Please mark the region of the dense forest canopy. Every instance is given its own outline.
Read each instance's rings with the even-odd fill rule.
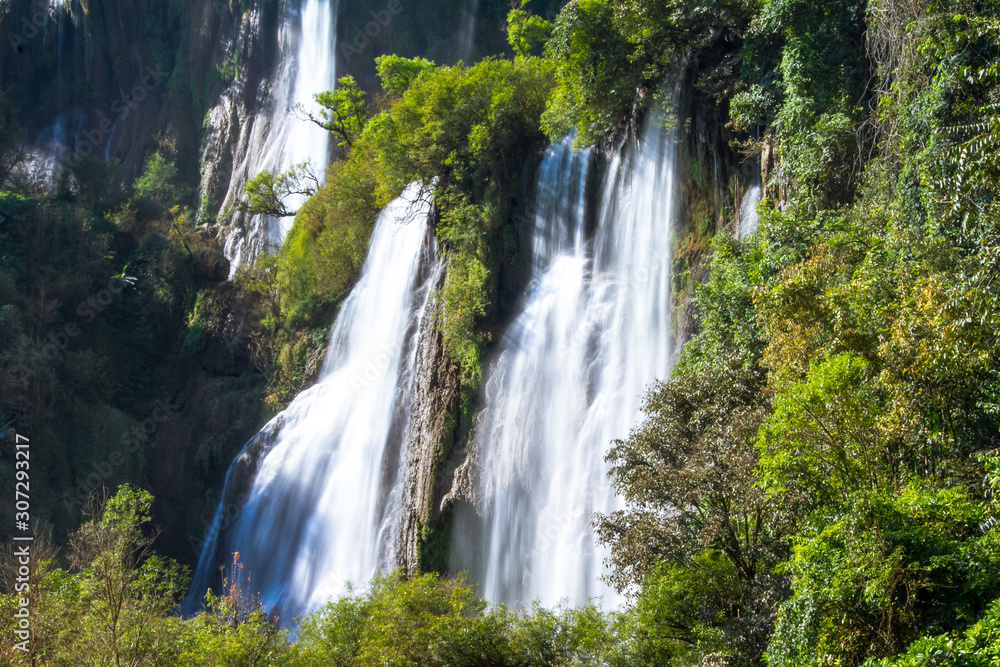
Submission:
[[[133,180],[112,161],[84,157],[50,186],[25,177],[17,90],[0,88],[0,467],[6,490],[15,476],[14,433],[31,433],[36,512],[47,517],[50,539],[37,539],[31,570],[31,664],[136,665],[984,665],[1000,661],[1000,540],[996,531],[1000,485],[1000,265],[1000,7],[995,2],[887,0],[571,0],[555,15],[521,2],[506,17],[507,48],[468,63],[439,64],[428,58],[368,54],[378,81],[347,75],[317,100],[337,148],[322,185],[306,183],[301,170],[258,174],[247,183],[245,207],[295,219],[283,246],[229,280],[214,221],[195,222],[191,160],[167,142],[145,156]],[[629,596],[627,606],[513,610],[483,602],[464,579],[444,577],[431,553],[419,575],[385,574],[300,620],[295,633],[262,609],[236,553],[221,591],[207,594],[205,612],[185,619],[171,613],[186,585],[186,569],[152,549],[192,562],[190,547],[156,541],[154,499],[143,487],[157,487],[155,438],[180,438],[165,391],[208,369],[224,377],[187,492],[214,499],[234,447],[314,378],[330,319],[357,279],[378,212],[414,180],[434,189],[435,231],[448,265],[439,331],[462,380],[461,428],[472,428],[485,354],[514,299],[522,185],[542,147],[575,131],[577,144],[614,152],[660,104],[683,131],[692,99],[732,157],[759,162],[763,189],[758,232],[738,239],[726,226],[726,205],[707,204],[718,185],[690,159],[687,200],[700,217],[678,234],[675,279],[691,324],[674,373],[648,389],[643,421],[607,451],[622,510],[594,517],[594,529],[610,550],[611,584]],[[17,560],[12,546],[4,559],[0,654],[11,664],[30,664],[17,646]],[[279,209],[289,191],[311,195],[297,211]],[[0,515],[8,532],[15,510],[5,506]]]

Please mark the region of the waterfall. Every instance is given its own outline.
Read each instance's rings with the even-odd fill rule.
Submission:
[[[65,160],[69,158],[80,142],[80,134],[83,130],[88,115],[80,108],[72,106],[72,82],[68,80],[65,70],[67,33],[78,18],[73,15],[79,12],[79,6],[63,0],[48,0],[43,10],[38,5],[33,5],[38,11],[45,11],[46,18],[40,30],[43,49],[55,51],[54,95],[50,107],[59,111],[52,123],[33,133],[23,147],[30,160],[18,170],[30,180],[45,183],[50,190],[55,188]]]
[[[533,252],[534,277],[520,313],[504,335],[485,373],[484,406],[474,433],[473,453],[478,461],[480,516],[460,508],[453,537],[453,567],[468,571],[487,599],[520,606],[536,600],[549,607],[562,601],[578,606],[597,596],[614,605],[620,599],[601,579],[605,550],[596,543],[591,523],[593,513],[613,511],[619,507],[608,481],[604,457],[613,439],[626,437],[639,418],[643,391],[653,380],[669,376],[672,360],[670,292],[671,236],[675,192],[673,134],[654,113],[637,147],[630,146],[613,157],[602,186],[596,230],[588,236],[585,223],[585,188],[588,153],[572,152],[567,142],[548,151],[539,173]]]
[[[460,25],[458,35],[458,55],[467,65],[473,63],[475,54],[474,49],[479,7],[479,0],[465,0],[465,1],[459,13],[459,19]]]
[[[402,461],[420,314],[429,294],[427,273],[435,260],[428,227],[429,205],[427,192],[414,183],[379,215],[360,279],[342,307],[333,326],[326,358],[317,384],[303,392],[247,445],[230,469],[219,510],[213,529],[202,554],[185,609],[194,612],[215,575],[215,567],[237,551],[265,608],[280,614],[285,622],[345,591],[347,582],[366,583],[378,570],[393,567],[399,508],[399,471]]]
[[[743,239],[748,237],[758,230],[759,218],[757,211],[757,207],[762,195],[762,184],[758,181],[748,188],[742,200],[740,207],[738,238]]]
[[[335,53],[337,0],[290,0],[282,6],[278,36],[280,64],[260,91],[266,102],[242,119],[243,126],[231,131],[239,134],[231,172],[219,214],[232,217],[224,249],[234,274],[239,265],[252,262],[256,255],[282,242],[290,227],[291,219],[279,219],[261,215],[251,216],[238,212],[236,206],[244,197],[243,187],[249,179],[266,169],[276,173],[307,161],[316,177],[322,182],[329,156],[329,132],[311,122],[295,111],[297,105],[316,114],[314,94],[333,89],[335,82]],[[213,142],[224,141],[239,90],[227,93],[209,116],[210,134],[214,131],[223,138],[208,137],[203,163],[215,160]],[[294,195],[284,204],[294,211],[305,199]],[[203,178],[202,189],[203,198],[208,186]]]

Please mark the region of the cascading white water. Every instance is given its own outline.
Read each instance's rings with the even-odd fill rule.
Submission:
[[[54,121],[36,132],[23,146],[27,159],[25,164],[17,168],[30,181],[43,182],[51,189],[55,187],[65,162],[81,144],[81,133],[86,127],[87,115],[82,108],[68,108],[72,84],[66,77],[66,36],[68,27],[79,20],[82,13],[74,3],[63,0],[48,0],[45,9],[45,19],[42,25],[40,38],[44,49],[55,51],[54,95],[48,107],[60,110]],[[36,13],[32,15],[32,20],[42,15]],[[109,141],[104,150],[106,159]]]
[[[278,37],[281,61],[270,83],[271,99],[262,112],[248,119],[251,126],[240,131],[247,138],[245,147],[236,157],[221,212],[235,212],[237,203],[244,198],[243,187],[248,180],[262,171],[282,172],[295,165],[308,162],[313,173],[322,182],[329,156],[329,132],[311,122],[295,110],[298,105],[317,116],[314,94],[333,89],[335,84],[335,53],[337,0],[289,0],[282,8]],[[232,272],[271,245],[281,243],[290,228],[291,220],[258,215],[246,217],[236,214],[233,228],[226,239],[225,252],[230,259]],[[299,207],[304,198],[292,195],[285,204],[291,211]]]
[[[762,186],[760,182],[756,182],[751,187],[747,189],[740,206],[740,221],[738,233],[738,238],[743,239],[748,237],[757,231],[759,223],[759,217],[757,211],[757,205],[760,201],[762,194]]]
[[[288,621],[345,591],[347,582],[366,583],[378,570],[395,564],[394,540],[399,512],[397,478],[402,459],[415,353],[415,338],[429,283],[419,274],[433,263],[433,244],[428,232],[429,194],[414,183],[381,213],[375,228],[361,278],[345,302],[335,322],[319,382],[301,394],[248,445],[231,467],[219,511],[232,513],[234,488],[240,469],[253,479],[244,508],[227,531],[218,519],[200,561],[186,608],[193,611],[213,579],[214,568],[232,552],[238,552],[264,605]]]
[[[673,135],[654,114],[638,146],[621,151],[610,163],[602,190],[597,226],[592,238],[586,238],[584,204],[586,153],[572,153],[566,142],[549,150],[539,174],[534,248],[534,277],[522,311],[502,338],[497,355],[488,366],[485,383],[485,407],[473,437],[479,462],[481,518],[459,513],[454,541],[455,569],[468,569],[487,599],[520,606],[536,600],[548,606],[564,601],[577,606],[596,596],[613,605],[620,600],[602,580],[604,549],[596,543],[591,523],[593,513],[616,510],[617,501],[607,479],[605,455],[614,439],[626,436],[639,417],[643,391],[652,380],[668,377],[672,362],[670,297],[671,233],[674,208]]]
[[[458,55],[467,65],[473,62],[474,53],[473,51],[478,18],[479,6],[479,0],[465,0],[459,13],[460,19],[458,38]]]

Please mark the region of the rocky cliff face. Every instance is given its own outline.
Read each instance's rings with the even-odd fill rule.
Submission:
[[[201,142],[197,216],[200,222],[218,222],[224,226],[228,237],[226,254],[237,263],[246,263],[267,247],[267,234],[254,234],[255,228],[249,215],[239,212],[237,205],[243,195],[242,187],[252,175],[250,161],[253,156],[265,151],[268,137],[268,110],[273,103],[274,73],[278,48],[279,15],[277,3],[254,2],[238,19],[227,42],[232,78],[224,87],[205,116],[205,131]],[[239,250],[234,250],[235,243],[240,245]]]
[[[160,552],[183,563],[195,564],[213,522],[224,520],[226,527],[240,513],[261,452],[270,447],[269,432],[257,433],[269,415],[262,404],[266,381],[255,370],[248,354],[250,339],[255,331],[253,304],[231,283],[223,282],[203,297],[202,308],[207,311],[203,348],[182,360],[172,371],[161,393],[171,410],[150,436],[146,457],[148,485],[155,498],[154,521],[163,531],[157,546]],[[241,462],[230,476],[230,494],[223,500],[225,513],[221,518],[214,516],[228,469],[237,453]]]
[[[441,311],[440,291],[446,276],[446,258],[440,258],[435,266],[430,288],[435,292],[428,300],[421,318],[414,378],[414,387],[407,435],[406,476],[404,488],[404,507],[397,550],[398,565],[413,575],[421,566],[421,545],[427,541],[429,527],[440,519],[445,508],[443,498],[454,490],[455,466],[445,465],[457,455],[461,459],[462,443],[455,443],[461,394],[460,369],[446,352],[438,323]]]
[[[460,419],[473,420],[479,405],[464,405],[459,369],[448,356],[436,326],[439,304],[437,299],[430,300],[420,333],[415,386],[408,437],[407,478],[397,564],[411,574],[417,571],[448,571],[452,508],[461,501],[478,508],[476,493],[479,464],[475,452],[475,428],[458,429]],[[738,234],[743,196],[760,178],[760,158],[740,154],[730,143],[725,114],[712,100],[696,90],[697,71],[690,71],[683,85],[687,92],[677,113],[680,191],[680,213],[674,243],[674,282],[671,327],[677,332],[678,346],[697,332],[696,315],[690,301],[695,285],[707,277],[706,261],[709,255],[711,237],[720,233]],[[595,180],[589,196],[596,197],[597,177],[606,167],[612,144],[607,144],[593,171]],[[510,294],[520,294],[528,272],[521,270],[507,288]],[[516,297],[509,296],[504,319],[512,319],[517,313]],[[521,194],[521,208],[530,209],[530,187]],[[439,262],[436,289],[444,284],[444,270]],[[495,339],[509,322],[497,322],[493,331]],[[531,225],[519,224],[525,235]],[[531,244],[531,238],[523,238],[520,245]],[[520,218],[530,222],[530,215]]]
[[[761,157],[741,152],[728,128],[728,108],[719,104],[713,90],[706,90],[699,76],[713,61],[712,54],[703,54],[691,61],[682,79],[677,124],[680,194],[678,225],[674,242],[674,261],[672,290],[678,354],[684,341],[696,333],[696,317],[691,301],[695,285],[708,277],[706,262],[710,254],[710,241],[716,234],[725,233],[738,236],[741,213],[740,206],[747,191],[761,180]]]
[[[163,150],[178,164],[181,174],[189,177],[197,172],[201,125],[206,101],[220,93],[219,64],[225,60],[239,19],[239,7],[222,0],[197,0],[193,3],[159,0],[139,4],[78,0],[58,4],[17,0],[0,11],[0,32],[8,37],[0,55],[0,75],[5,93],[0,102],[23,128],[25,144],[37,158],[35,168],[51,172],[54,165],[85,157],[121,162],[121,177],[127,181],[139,174],[145,157],[155,150]]]

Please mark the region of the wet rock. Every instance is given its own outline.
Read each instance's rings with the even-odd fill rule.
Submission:
[[[414,389],[407,438],[407,459],[401,531],[397,551],[398,565],[412,575],[419,567],[420,528],[441,516],[443,498],[451,492],[456,467],[445,464],[450,462],[458,420],[461,386],[459,368],[445,351],[442,333],[438,324],[441,313],[440,291],[445,281],[444,259],[440,259],[436,268],[431,288],[435,292],[428,300],[421,321],[414,379]]]

